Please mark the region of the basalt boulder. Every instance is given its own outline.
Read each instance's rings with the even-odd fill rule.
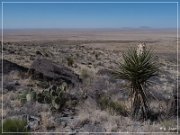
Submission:
[[[69,84],[73,84],[73,85],[77,84],[82,81],[81,80],[79,77],[79,75],[75,73],[75,72],[68,68],[63,65],[59,64],[56,63],[50,60],[43,58],[37,58],[32,64],[29,70],[29,74],[31,75],[33,79],[42,79],[48,81],[57,81],[61,82],[63,81]]]
[[[28,70],[28,68],[24,67],[12,62],[5,59],[2,60],[1,58],[0,66],[0,70],[1,68],[0,73],[2,73],[2,64],[3,66],[3,74],[7,74],[11,72],[12,71],[27,72]]]

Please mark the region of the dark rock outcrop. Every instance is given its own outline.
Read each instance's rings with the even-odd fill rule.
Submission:
[[[178,93],[177,90],[174,90],[173,92],[173,96],[172,96],[170,104],[171,104],[170,108],[169,109],[169,116],[176,116],[180,117],[180,93],[179,95],[180,91],[180,86],[178,89]]]
[[[81,82],[79,75],[75,74],[72,70],[68,68],[63,65],[61,65],[57,64],[50,60],[42,58],[37,58],[32,64],[29,70],[29,74],[32,75],[33,79],[41,79],[49,81],[64,81],[69,84],[73,84],[74,85],[80,82]]]
[[[27,72],[28,70],[28,68],[24,67],[10,61],[4,59],[2,60],[1,58],[0,63],[0,73],[2,73],[2,62],[3,64],[3,74],[7,74],[12,71]]]

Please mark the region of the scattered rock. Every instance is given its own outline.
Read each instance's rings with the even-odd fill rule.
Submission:
[[[74,110],[72,109],[64,109],[62,113],[62,116],[65,117],[71,116],[74,115]]]
[[[113,71],[109,69],[101,69],[96,73],[99,75],[106,75],[112,77],[113,75]]]
[[[106,130],[99,124],[88,124],[90,123],[86,124],[79,130],[83,132],[83,131],[88,132],[106,132]]]
[[[56,126],[48,126],[47,129],[49,132],[52,131],[50,132],[54,132],[56,128],[54,127]]]
[[[3,82],[3,88],[8,90],[9,91],[16,90],[16,88],[19,84],[19,83],[15,81],[13,82]]]
[[[27,122],[27,127],[31,129],[35,129],[39,126],[40,122],[40,118],[36,116],[28,115],[23,116],[26,118]]]
[[[43,55],[38,49],[36,52],[36,55]]]
[[[64,127],[65,127],[70,124],[73,119],[73,117],[69,116],[70,117],[65,117],[55,118],[55,122],[63,126]]]

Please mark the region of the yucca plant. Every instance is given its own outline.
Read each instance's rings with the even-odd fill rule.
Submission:
[[[138,54],[136,48],[129,48],[127,52],[122,55],[124,61],[121,63],[119,63],[119,67],[115,72],[114,70],[114,75],[119,78],[122,79],[126,80],[130,82],[130,89],[131,87],[130,93],[130,97],[131,97],[133,102],[132,105],[132,112],[133,118],[137,118],[137,117],[139,114],[144,118],[142,119],[147,118],[147,114],[149,109],[148,103],[147,90],[147,84],[151,83],[150,82],[149,79],[152,77],[157,75],[158,71],[158,65],[153,54],[152,49],[147,49],[142,52],[144,53]]]

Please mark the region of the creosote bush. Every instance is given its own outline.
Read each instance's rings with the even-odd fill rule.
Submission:
[[[118,69],[115,71],[114,72],[115,77],[126,80],[130,82],[130,86],[131,90],[130,92],[130,96],[132,99],[133,103],[132,110],[133,118],[137,118],[138,116],[142,117],[141,116],[146,119],[147,118],[147,114],[149,110],[148,100],[147,93],[147,87],[150,82],[149,79],[154,76],[157,76],[158,70],[158,65],[156,61],[155,57],[151,49],[147,49],[142,52],[142,53],[138,55],[136,49],[137,48],[130,48],[129,50],[122,55],[124,61],[120,63]]]

